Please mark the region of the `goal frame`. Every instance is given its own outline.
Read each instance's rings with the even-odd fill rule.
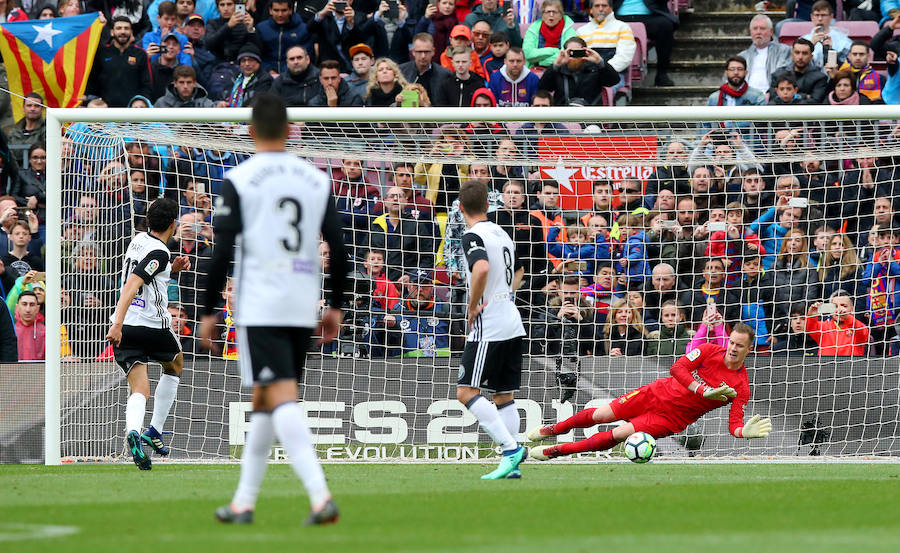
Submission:
[[[881,120],[900,120],[900,106],[886,105],[854,106],[843,111],[826,105],[808,106],[667,106],[591,107],[546,107],[524,110],[520,108],[448,108],[444,107],[416,108],[288,108],[288,121],[373,123],[382,122],[432,122],[439,123],[465,121],[598,122],[653,122],[748,121],[760,122],[784,120],[797,121],[876,119]],[[249,122],[251,114],[250,108],[162,108],[140,109],[123,108],[89,109],[51,108],[46,111],[47,144],[46,189],[46,327],[53,330],[46,335],[44,465],[61,465],[61,407],[60,396],[61,358],[61,328],[62,132],[64,125],[77,122],[106,123]]]

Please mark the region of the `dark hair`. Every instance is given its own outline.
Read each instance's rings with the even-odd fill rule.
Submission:
[[[111,23],[111,27],[114,27],[116,23],[124,22],[129,24],[129,27],[133,29],[133,24],[127,16],[123,15],[117,15],[112,19]]]
[[[169,15],[177,15],[176,7],[175,3],[167,0],[159,4],[158,9],[158,16]]]
[[[747,63],[746,59],[742,56],[738,55],[733,55],[728,57],[726,61],[725,68],[727,69],[731,62],[738,62],[743,66],[746,71],[747,67]]]
[[[504,32],[494,32],[490,37],[489,42],[490,44],[501,43],[509,43],[508,35]],[[521,50],[521,48],[518,49]]]
[[[29,147],[28,152],[28,156],[30,157],[33,152],[38,149],[43,149],[46,153],[46,145],[42,142],[36,142]]]
[[[855,92],[857,91],[857,84],[855,79],[851,71],[847,69],[843,69],[836,72],[831,80],[830,84],[832,89],[835,88],[835,85],[844,79],[849,79],[851,86],[852,91]]]
[[[488,184],[485,180],[476,179],[465,182],[460,188],[459,197],[461,206],[468,215],[473,215],[486,213],[488,201]]]
[[[747,335],[750,339],[751,346],[755,341],[756,332],[748,325],[744,323],[740,322],[735,324],[732,330],[732,333],[738,333]]]
[[[43,104],[44,100],[42,96],[39,93],[35,92],[31,92],[25,95],[26,100],[27,98],[36,99],[38,102]]]
[[[581,277],[578,275],[569,274],[567,275],[561,275],[559,279],[561,285],[576,285],[580,286],[581,282]]]
[[[569,44],[576,43],[583,48],[587,48],[587,43],[581,38],[577,36],[573,36],[566,40],[563,46],[564,48],[568,48]]]
[[[810,51],[814,51],[814,44],[809,40],[800,36],[799,38],[795,39],[791,47],[798,45],[803,45],[809,47]]]
[[[173,74],[173,82],[177,81],[180,78],[190,78],[196,81],[197,79],[196,72],[194,68],[190,65],[179,65],[174,69]]]
[[[508,51],[507,53],[512,53],[524,55],[524,51],[521,47],[515,46],[511,46]]]
[[[552,94],[547,90],[540,89],[533,96],[532,103],[535,98],[540,98],[550,100],[552,101]]]
[[[799,86],[796,77],[792,72],[784,71],[776,74],[775,79],[775,83],[776,87],[782,83],[787,82],[795,88]]]
[[[592,184],[592,192],[595,192],[597,187],[600,186],[606,186],[610,188],[611,191],[613,189],[612,184],[610,181],[601,179],[596,181]]]
[[[386,256],[383,250],[375,248],[371,248],[367,250],[366,251],[365,255],[367,258],[369,254],[380,254],[384,260],[385,258],[386,260]]]
[[[860,40],[856,40],[852,41],[850,49],[854,46],[863,46],[866,50],[867,54],[868,53],[869,45],[867,42]]]
[[[811,8],[811,12],[818,11],[826,11],[833,15],[834,11],[831,4],[828,0],[818,0],[813,4]]]
[[[160,197],[153,201],[147,209],[146,214],[147,225],[150,230],[156,232],[163,232],[169,228],[178,217],[179,207],[175,201],[164,197]]]
[[[340,71],[340,65],[338,61],[334,60],[325,60],[320,63],[320,70],[329,69],[334,69]]]
[[[790,313],[790,317],[799,316],[805,316],[807,311],[807,307],[802,303],[796,303],[791,306]]]
[[[36,293],[31,290],[26,290],[21,292],[17,300],[17,303],[23,299],[21,298],[28,297],[33,297],[35,298],[35,302],[38,302],[38,299]]]
[[[273,140],[282,138],[286,135],[288,123],[285,103],[281,96],[268,92],[264,92],[257,95],[254,99],[251,118],[251,125],[255,132],[257,137],[264,140]]]

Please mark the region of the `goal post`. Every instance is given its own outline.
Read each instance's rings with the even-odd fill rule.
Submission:
[[[809,454],[843,458],[898,456],[900,393],[898,357],[893,357],[893,275],[880,275],[873,296],[863,257],[875,245],[858,242],[879,193],[891,199],[891,230],[899,186],[893,184],[900,155],[900,107],[871,105],[840,109],[829,106],[698,107],[394,108],[289,108],[289,150],[347,182],[346,160],[359,163],[362,179],[345,190],[373,190],[379,198],[361,198],[368,211],[348,206],[349,240],[363,232],[365,244],[355,244],[353,306],[345,312],[345,331],[336,347],[311,356],[304,400],[323,460],[467,460],[492,454],[486,438],[453,395],[465,302],[462,283],[454,278],[453,233],[460,230],[449,182],[463,182],[473,167],[485,165],[493,186],[492,207],[503,208],[503,184],[521,180],[528,200],[542,201],[542,183],[556,181],[562,226],[595,242],[598,231],[615,251],[629,219],[607,220],[611,214],[627,215],[624,183],[639,183],[645,196],[664,189],[658,169],[666,164],[666,148],[675,141],[685,145],[684,170],[707,167],[711,190],[694,190],[694,175],[671,185],[677,197],[695,199],[694,209],[704,219],[744,195],[743,184],[758,167],[768,204],[755,206],[760,216],[776,206],[778,176],[800,177],[796,197],[813,197],[810,208],[791,202],[802,221],[806,257],[818,232],[851,238],[860,271],[845,279],[859,317],[874,334],[881,331],[881,355],[864,357],[783,356],[761,342],[750,365],[753,396],[746,416],[758,412],[775,420],[775,432],[767,441],[734,441],[727,433],[727,408],[719,409],[684,434],[660,442],[660,454],[669,457],[792,457]],[[251,109],[51,109],[47,111],[46,325],[45,378],[45,464],[84,459],[122,459],[123,374],[95,342],[106,330],[118,288],[122,245],[141,228],[131,189],[134,172],[143,173],[147,190],[176,197],[185,209],[214,216],[214,208],[185,203],[185,192],[213,200],[222,171],[254,152],[247,130]],[[629,293],[654,294],[650,272],[633,273],[613,254],[604,259],[596,252],[587,265],[574,272],[541,258],[544,267],[522,307],[530,337],[519,409],[525,425],[564,418],[581,408],[599,405],[655,378],[666,376],[676,353],[612,356],[606,318],[620,302],[643,319],[662,307],[630,304]],[[194,349],[171,418],[173,458],[185,461],[233,460],[243,441],[249,397],[239,388],[234,359]],[[428,201],[409,203],[418,231],[431,225],[430,252],[376,242],[404,279],[389,278],[403,301],[423,268],[435,305],[446,304],[447,311],[419,318],[375,308],[376,284],[359,287],[379,212],[371,211],[397,179],[393,166],[413,166],[413,197]],[[677,254],[678,299],[684,311],[697,313],[685,323],[696,330],[705,307],[703,264],[708,257],[722,257],[729,282],[714,302],[729,325],[748,319],[774,337],[775,313],[755,317],[747,305],[773,306],[780,326],[789,325],[794,304],[829,298],[817,279],[817,295],[793,294],[803,283],[757,290],[753,303],[734,295],[743,273],[730,268],[736,259],[755,255],[742,245],[735,253],[724,232],[721,254],[697,245],[687,261]],[[594,323],[588,331],[577,325],[570,341],[565,320],[547,307],[552,298],[567,272],[573,272]],[[879,191],[864,201],[810,188],[813,178],[794,169],[811,160],[821,163],[822,183],[835,187],[863,173]],[[172,302],[182,307],[187,327],[194,327],[201,273],[190,283],[177,285]],[[621,287],[601,301],[592,287],[601,265],[617,263]],[[611,182],[612,205],[595,224],[593,196],[596,181]],[[664,243],[663,219],[677,221],[677,209],[667,207],[659,220],[643,220],[653,206],[634,215]],[[77,221],[78,195],[101,196],[92,207],[101,215],[89,224]],[[92,247],[94,269],[72,269],[73,252]],[[573,240],[548,240],[546,227],[536,250],[558,247],[565,253]],[[656,319],[656,337],[642,325],[642,343],[665,341],[664,322]],[[558,374],[574,374],[573,397],[565,402]],[[858,157],[878,159],[873,171],[859,171]],[[769,239],[758,229],[758,243],[784,245],[780,237]],[[520,131],[535,123],[549,126],[532,134]],[[67,301],[86,301],[76,317]],[[506,138],[513,153],[497,153]],[[407,227],[397,226],[399,239],[408,238]],[[562,439],[580,439],[589,434],[578,431]],[[75,300],[74,292],[102,299]],[[766,218],[754,228],[779,224]],[[786,138],[778,131],[800,129]],[[210,222],[197,220],[205,233]],[[742,221],[749,228],[759,217]]]

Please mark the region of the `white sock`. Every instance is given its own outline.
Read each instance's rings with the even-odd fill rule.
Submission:
[[[151,425],[160,433],[163,433],[163,428],[175,399],[180,379],[178,376],[163,373],[161,376],[154,393],[154,407],[151,421]]]
[[[253,412],[250,416],[250,426],[246,436],[242,457],[240,478],[238,486],[232,500],[233,506],[239,511],[254,509],[259,490],[267,469],[269,456],[274,439],[274,430],[272,414],[267,412]]]
[[[134,430],[140,433],[142,429],[142,425],[146,408],[147,397],[141,393],[132,393],[128,398],[126,406],[126,433]]]
[[[496,407],[500,417],[510,434],[515,439],[517,439],[519,433],[520,423],[520,416],[514,400]]]
[[[477,418],[481,426],[490,437],[499,445],[504,452],[516,449],[518,446],[516,439],[512,436],[501,418],[495,405],[482,396],[478,395],[468,402],[466,406]]]
[[[276,435],[287,453],[294,471],[302,481],[309,496],[311,505],[314,509],[319,507],[331,497],[328,489],[324,473],[319,463],[312,441],[312,436],[301,408],[296,402],[289,402],[276,407],[273,413],[273,420]]]

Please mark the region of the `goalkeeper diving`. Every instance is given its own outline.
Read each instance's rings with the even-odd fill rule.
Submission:
[[[661,378],[619,397],[604,406],[582,410],[565,420],[551,425],[534,428],[528,432],[528,439],[535,442],[568,432],[575,428],[585,428],[621,420],[627,421],[611,430],[602,431],[582,441],[532,447],[529,454],[533,459],[544,460],[587,451],[601,451],[611,448],[635,432],[645,432],[658,439],[680,432],[708,412],[730,403],[729,432],[737,438],[764,438],[771,433],[771,420],[755,415],[744,423],[744,409],[750,397],[749,381],[744,361],[756,336],[753,329],[741,322],[732,329],[725,347],[713,344],[703,344],[684,355],[672,365],[669,377]]]

